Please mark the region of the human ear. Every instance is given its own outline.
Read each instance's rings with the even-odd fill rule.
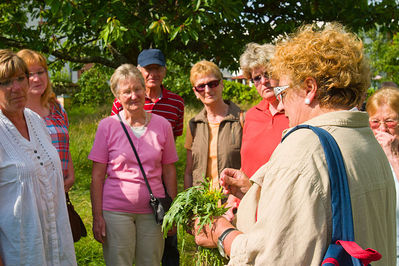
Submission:
[[[314,99],[315,98],[318,87],[316,80],[312,77],[307,77],[304,82],[305,88],[306,97],[305,100],[305,104],[309,105]]]

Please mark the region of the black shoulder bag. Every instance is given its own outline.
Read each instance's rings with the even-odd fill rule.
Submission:
[[[155,218],[157,224],[161,224],[165,215],[165,214],[169,209],[171,205],[172,201],[172,199],[168,194],[164,185],[165,194],[165,198],[156,198],[153,194],[142,165],[137,152],[128,132],[118,112],[118,117],[120,121],[122,127],[127,137],[138,162],[147,187],[150,195],[150,201],[149,203],[153,211]]]

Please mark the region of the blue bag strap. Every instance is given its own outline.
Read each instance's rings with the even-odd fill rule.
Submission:
[[[349,187],[348,184],[346,171],[341,152],[334,138],[325,130],[321,128],[308,125],[298,125],[288,132],[283,138],[281,142],[289,135],[293,132],[302,128],[311,129],[319,138],[324,150],[328,167],[330,183],[332,215],[332,243],[334,243],[338,240],[354,241],[354,234],[352,212]]]

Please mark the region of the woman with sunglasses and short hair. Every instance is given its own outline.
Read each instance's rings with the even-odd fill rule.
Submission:
[[[399,128],[398,124],[399,114],[399,89],[394,87],[383,87],[372,95],[368,100],[366,105],[366,109],[369,115],[369,124],[377,140],[387,156],[393,171],[397,198],[396,216],[397,230],[397,254],[399,255],[399,193]]]
[[[269,159],[274,150],[281,140],[282,131],[288,127],[288,119],[283,112],[277,110],[278,103],[273,91],[273,87],[278,85],[278,81],[273,79],[269,78],[269,62],[272,57],[275,50],[274,45],[268,44],[260,45],[256,43],[249,43],[240,58],[240,64],[244,77],[252,81],[262,99],[259,103],[247,111],[245,118],[245,123],[243,131],[243,136],[241,154],[241,164],[242,170],[247,176],[251,176],[257,171],[259,167],[266,163]]]
[[[223,85],[222,74],[219,68],[212,62],[203,60],[195,64],[192,68],[190,74],[190,80],[193,86],[193,90],[197,98],[204,104],[204,108],[200,113],[190,120],[187,129],[185,147],[187,150],[187,160],[184,181],[184,187],[187,188],[199,184],[204,181],[204,177],[209,177],[212,181],[213,187],[219,187],[219,174],[224,168],[228,167],[241,168],[241,162],[240,154],[242,131],[242,112],[238,106],[232,102],[222,98]]]

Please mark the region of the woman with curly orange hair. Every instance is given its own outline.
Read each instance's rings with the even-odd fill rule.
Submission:
[[[383,258],[372,265],[395,265],[395,188],[391,170],[387,159],[369,127],[367,114],[357,111],[356,107],[370,83],[370,75],[369,66],[363,52],[362,42],[357,36],[346,31],[341,25],[332,23],[319,28],[315,25],[304,26],[296,33],[285,40],[277,44],[274,56],[271,60],[272,76],[279,79],[279,86],[274,88],[274,92],[279,101],[279,110],[285,109],[290,128],[302,124],[325,129],[335,139],[341,151],[347,174],[352,210],[354,235],[357,243],[364,248],[368,247],[378,250]],[[240,170],[226,169],[221,173],[224,188],[239,197],[243,197],[237,213],[237,229],[224,218],[216,218],[211,226],[195,234],[197,244],[210,247],[218,246],[220,251],[230,257],[229,265],[320,265],[328,247],[332,240],[332,216],[330,179],[325,154],[319,139],[311,130],[296,130],[277,146],[268,163],[262,166],[251,178],[252,183]]]

